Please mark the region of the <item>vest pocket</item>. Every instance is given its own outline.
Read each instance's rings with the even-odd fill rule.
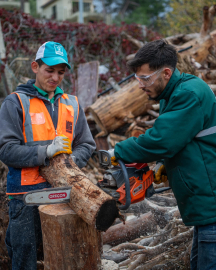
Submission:
[[[180,211],[184,209],[185,205],[187,204],[188,198],[194,195],[194,192],[192,191],[184,180],[179,167],[177,167],[168,172],[168,178],[170,181],[170,185],[172,189],[178,203],[178,206]]]
[[[46,181],[43,177],[39,175],[39,165],[38,167],[28,168],[23,168],[21,172],[21,185],[35,185]]]
[[[31,120],[32,126],[33,124],[37,125],[40,125],[45,124],[45,117],[43,112],[39,113],[30,113]]]

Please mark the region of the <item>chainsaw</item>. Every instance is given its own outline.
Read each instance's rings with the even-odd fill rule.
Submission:
[[[160,193],[170,189],[170,187],[161,188],[154,190],[153,184],[154,178],[154,172],[150,170],[147,163],[140,163],[124,164],[124,161],[118,160],[119,165],[114,167],[111,163],[111,158],[109,152],[104,150],[99,150],[98,154],[100,166],[106,169],[103,179],[98,181],[97,186],[99,186],[103,191],[107,193],[115,199],[119,205],[119,209],[123,210],[127,210],[130,205],[141,201],[152,196],[156,193]],[[49,188],[41,190],[30,191],[23,196],[23,200],[25,204],[30,206],[33,205],[54,204],[59,203],[66,203],[70,202],[70,197],[71,187],[58,187],[56,188]]]
[[[168,187],[160,188],[155,190],[153,186],[154,177],[154,173],[149,167],[147,163],[138,163],[124,164],[122,160],[117,160],[120,166],[112,166],[111,161],[110,155],[108,151],[100,150],[98,153],[99,158],[99,162],[101,166],[107,169],[102,180],[99,180],[97,185],[107,193],[117,200],[117,202],[120,203],[119,209],[123,210],[127,210],[131,204],[137,203],[143,200],[152,196],[157,193],[161,193],[172,188]]]

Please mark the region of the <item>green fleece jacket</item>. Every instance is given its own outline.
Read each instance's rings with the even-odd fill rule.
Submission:
[[[145,134],[141,135],[137,138],[133,137],[119,143],[115,147],[115,157],[128,163],[135,162],[150,162],[164,159],[170,185],[176,198],[181,215],[185,225],[204,225],[216,222],[216,132],[213,127],[216,126],[216,102],[214,94],[207,84],[199,78],[192,75],[181,73],[176,69],[166,87],[157,100],[160,100],[160,115],[151,129],[147,130]],[[204,135],[197,137],[195,136],[204,129],[206,131]]]

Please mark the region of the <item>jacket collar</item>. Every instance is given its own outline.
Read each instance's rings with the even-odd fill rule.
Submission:
[[[28,84],[22,84],[17,87],[16,92],[25,94],[29,96],[36,97],[40,99],[44,100],[48,102],[48,101],[44,96],[39,93],[33,85],[35,82],[35,80],[30,80],[26,83]],[[55,95],[55,100],[54,98],[55,102],[63,93],[58,93],[60,94]]]
[[[168,83],[163,91],[155,100],[158,101],[162,99],[168,100],[173,91],[176,84],[180,79],[181,75],[178,69],[176,68],[171,77]]]

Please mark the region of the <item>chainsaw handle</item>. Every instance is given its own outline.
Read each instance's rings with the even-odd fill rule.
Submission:
[[[119,209],[122,210],[127,210],[129,207],[131,203],[130,185],[128,174],[126,168],[126,167],[123,161],[119,160],[116,161],[119,163],[120,167],[121,167],[125,182],[126,199],[126,201],[125,205],[119,206]]]

